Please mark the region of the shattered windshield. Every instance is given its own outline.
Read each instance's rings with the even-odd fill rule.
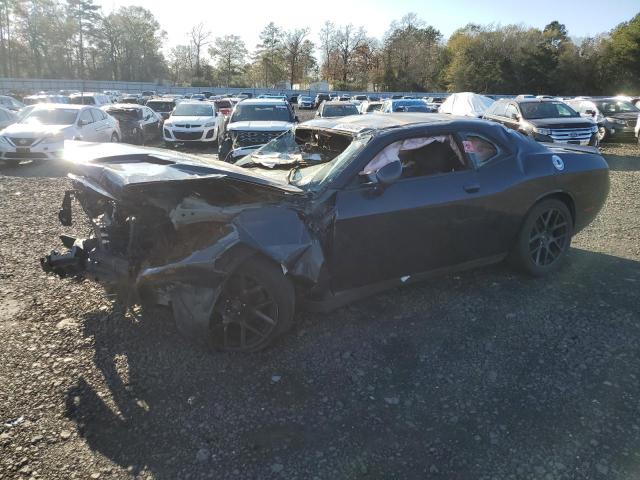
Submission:
[[[295,130],[291,130],[274,139],[252,154],[238,161],[236,165],[249,168],[276,169],[290,169],[289,182],[302,188],[313,189],[333,178],[347,166],[350,162],[364,147],[370,139],[372,135],[360,135],[354,138],[351,133],[339,132],[327,130],[317,130],[301,128]]]

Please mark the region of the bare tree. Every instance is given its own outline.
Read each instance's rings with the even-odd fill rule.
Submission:
[[[367,36],[365,31],[361,26],[357,31],[351,23],[336,30],[335,35],[335,47],[340,61],[341,79],[344,85],[348,83],[350,68],[350,63],[355,52],[366,43]]]
[[[305,39],[309,32],[308,28],[298,29],[286,32],[283,43],[287,65],[290,86],[292,87],[295,82],[296,78],[300,76],[301,66],[305,52]]]
[[[190,34],[191,43],[195,57],[195,77],[201,77],[201,63],[200,61],[202,48],[210,43],[211,32],[206,30],[202,22],[191,29]]]

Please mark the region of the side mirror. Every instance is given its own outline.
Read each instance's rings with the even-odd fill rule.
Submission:
[[[519,115],[516,113],[511,113],[510,118],[517,121],[519,120]]]
[[[295,115],[294,120],[296,123],[299,123],[299,119],[297,115],[296,117]]]
[[[80,127],[83,127],[87,125],[89,125],[87,124],[89,123],[84,120],[78,120],[77,124],[79,128]]]
[[[589,115],[593,117],[596,116],[596,112],[593,110],[589,110],[591,109],[585,111],[586,116],[587,115]]]
[[[318,111],[317,111],[315,116],[319,117],[320,116],[320,112]]]
[[[386,186],[390,185],[394,183],[401,178],[402,174],[402,166],[400,161],[394,161],[379,169],[375,174],[376,181],[378,185]]]

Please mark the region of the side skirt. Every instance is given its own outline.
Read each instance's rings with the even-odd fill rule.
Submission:
[[[301,299],[299,304],[301,309],[312,312],[328,312],[353,302],[381,292],[402,286],[419,282],[435,277],[494,264],[499,263],[507,257],[506,253],[458,264],[453,266],[445,267],[382,282],[337,292],[328,292],[325,298],[318,300]]]

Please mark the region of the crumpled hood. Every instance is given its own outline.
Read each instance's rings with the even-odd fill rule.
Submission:
[[[290,122],[280,121],[242,121],[238,122],[229,123],[227,129],[230,131],[283,131],[288,130],[294,126],[294,124]]]
[[[61,132],[65,135],[65,138],[71,139],[73,135],[73,127],[69,125],[46,125],[36,124],[14,123],[0,132],[2,135],[20,138],[29,138],[49,136],[55,135]]]
[[[253,184],[257,187],[295,194],[302,193],[300,189],[277,177],[262,175],[254,169],[246,169],[224,162],[162,149],[139,147],[116,143],[99,144],[84,142],[74,142],[65,148],[64,159],[69,162],[73,178],[88,186],[117,198],[134,191],[141,192],[159,186],[166,186],[172,184],[179,188],[179,184],[190,182],[211,182],[214,189],[222,182],[234,181]]]
[[[202,125],[206,123],[214,120],[214,118],[210,116],[171,116],[165,121],[165,125],[170,126],[178,124],[191,124]]]

